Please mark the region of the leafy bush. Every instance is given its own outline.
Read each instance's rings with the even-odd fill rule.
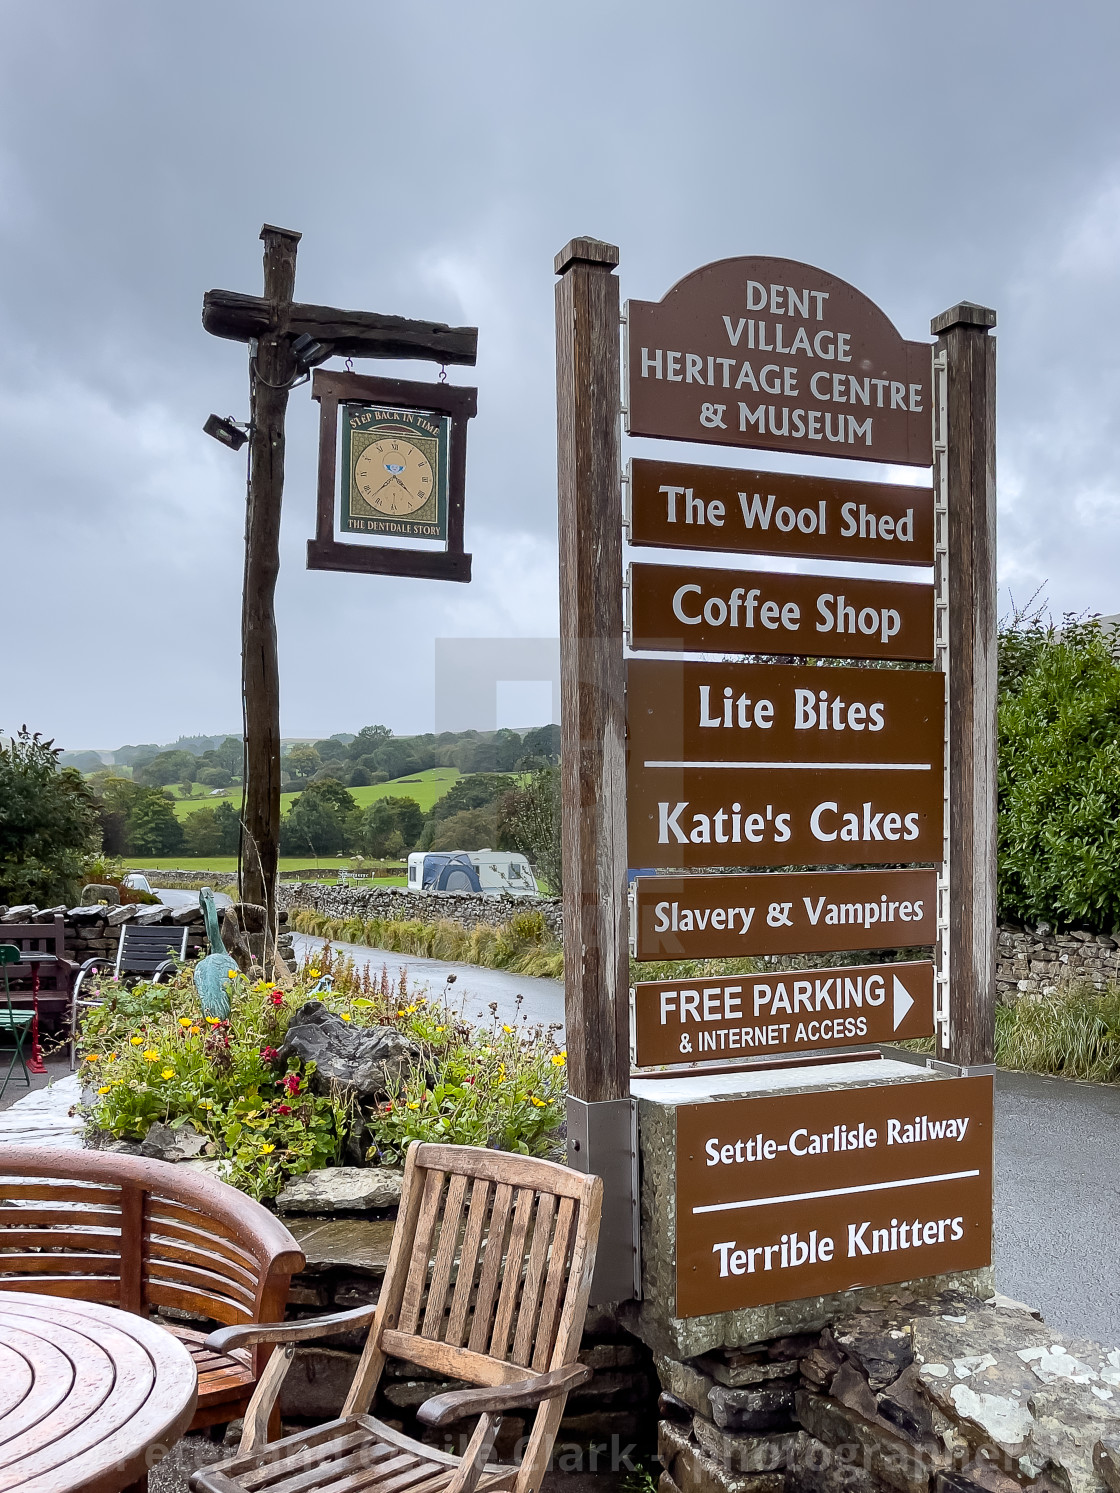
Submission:
[[[94,797],[76,769],[59,767],[59,749],[25,726],[5,744],[0,738],[0,901],[7,904],[36,903],[42,907],[73,898],[80,882],[83,857],[96,849],[99,837]]]
[[[498,806],[500,846],[520,851],[531,861],[553,895],[562,895],[563,879],[561,840],[561,789],[559,768],[552,766],[533,773],[524,787],[514,789],[503,797]]]
[[[1061,629],[1038,616],[1014,618],[1000,633],[999,770],[999,907],[1001,916],[1025,923],[1047,922],[1109,930],[1120,925],[1120,667],[1111,638],[1097,621],[1067,621]]]
[[[426,847],[434,851],[472,851],[487,848],[495,848],[498,836],[496,805],[489,805],[482,808],[464,810],[435,822]]]
[[[84,1079],[97,1090],[88,1116],[92,1127],[127,1141],[141,1141],[152,1124],[193,1125],[206,1139],[206,1154],[229,1160],[232,1182],[255,1197],[273,1197],[289,1177],[338,1162],[353,1143],[370,1149],[370,1159],[397,1164],[409,1139],[455,1140],[544,1155],[562,1118],[565,1071],[552,1029],[529,1028],[526,1021],[500,1024],[492,1006],[490,1022],[476,1029],[446,1002],[410,994],[405,976],[391,982],[384,968],[378,979],[326,947],[305,964],[291,992],[265,981],[252,984],[232,968],[226,987],[232,1008],[228,1022],[202,1016],[187,965],[167,985],[140,985],[129,991],[106,977],[101,982],[102,1003],[89,1009],[81,1030]],[[392,1025],[409,1037],[421,1053],[383,1105],[366,1113],[336,1094],[314,1094],[310,1081],[314,1066],[276,1058],[291,1017],[323,975],[331,976],[334,989],[318,997],[343,1020],[356,1025]]]

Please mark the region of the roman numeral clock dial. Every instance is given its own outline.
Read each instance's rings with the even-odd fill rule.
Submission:
[[[355,460],[354,481],[358,493],[376,512],[392,517],[415,513],[429,501],[434,488],[434,474],[430,460],[417,446],[403,438],[386,438],[370,442]]]

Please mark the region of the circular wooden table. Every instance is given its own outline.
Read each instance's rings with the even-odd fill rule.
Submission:
[[[187,1350],[156,1322],[100,1304],[27,1293],[0,1293],[0,1491],[18,1488],[24,1493],[113,1493],[141,1480],[182,1435],[193,1416],[197,1394],[196,1372]]]

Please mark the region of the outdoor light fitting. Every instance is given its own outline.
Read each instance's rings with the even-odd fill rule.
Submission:
[[[290,350],[295,361],[301,370],[305,371],[325,361],[331,356],[330,348],[304,333],[294,339]]]
[[[248,438],[248,427],[230,417],[223,418],[211,413],[204,424],[203,429],[210,436],[232,450],[237,451],[245,444]]]

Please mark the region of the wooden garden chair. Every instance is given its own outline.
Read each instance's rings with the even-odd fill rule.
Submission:
[[[379,1304],[300,1323],[226,1328],[210,1335],[206,1344],[219,1353],[256,1344],[278,1344],[246,1412],[240,1445],[233,1459],[200,1470],[191,1477],[192,1493],[312,1493],[329,1488],[332,1493],[539,1493],[569,1391],[590,1379],[591,1370],[577,1362],[594,1264],[603,1182],[549,1162],[473,1147],[413,1143],[408,1152],[401,1205]],[[370,1329],[340,1418],[267,1445],[267,1423],[296,1344],[368,1324]],[[461,1458],[413,1439],[368,1414],[385,1362],[389,1355],[475,1386],[438,1393],[419,1408],[420,1423],[436,1429],[475,1416],[479,1417]],[[504,1411],[536,1406],[536,1414],[520,1466],[488,1463]]]

